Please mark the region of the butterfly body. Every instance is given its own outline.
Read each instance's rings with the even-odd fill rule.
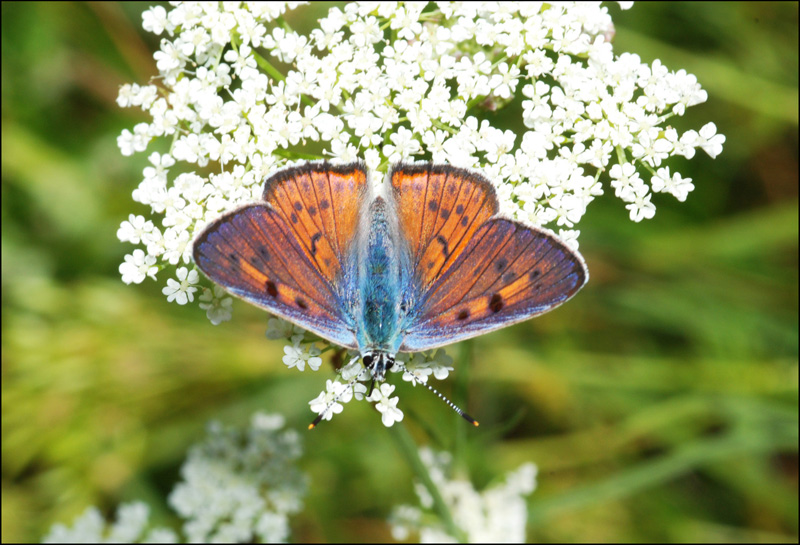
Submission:
[[[405,281],[404,277],[405,249],[398,244],[393,217],[388,213],[386,201],[378,196],[371,205],[368,216],[362,219],[367,224],[363,227],[368,239],[359,260],[359,318],[361,325],[357,330],[358,347],[361,353],[378,351],[395,354],[399,347],[399,330],[401,310],[401,291]]]
[[[288,168],[274,174],[265,183],[263,201],[234,210],[211,223],[194,241],[195,264],[211,279],[238,296],[341,346],[358,350],[375,380],[383,380],[397,353],[428,350],[516,323],[547,311],[567,300],[583,286],[589,276],[582,258],[551,233],[500,216],[493,185],[477,173],[447,165],[423,164],[395,165],[375,195],[362,162],[336,166],[323,161]]]

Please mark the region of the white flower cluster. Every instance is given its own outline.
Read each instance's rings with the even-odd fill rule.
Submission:
[[[149,507],[140,501],[121,505],[117,511],[116,519],[112,524],[108,525],[97,507],[90,507],[74,521],[73,528],[69,528],[63,524],[55,524],[44,539],[42,543],[177,543],[178,539],[176,534],[171,530],[164,528],[157,528],[148,530],[149,516]]]
[[[431,478],[449,509],[455,525],[461,530],[469,543],[526,543],[527,507],[525,497],[530,495],[536,487],[537,467],[532,463],[526,463],[506,476],[505,481],[479,492],[474,487],[467,479],[448,479],[447,473],[450,462],[449,453],[436,453],[424,447],[419,454],[429,471]],[[397,507],[390,518],[391,531],[395,540],[404,541],[415,535],[414,540],[423,543],[458,542],[458,536],[449,535],[433,511],[433,501],[427,489],[419,482],[415,486],[422,508],[405,505]]]
[[[379,384],[368,396],[366,383],[371,382],[371,374],[364,372],[358,351],[348,351],[349,362],[344,365],[336,379],[327,381],[325,390],[309,402],[311,411],[321,416],[322,420],[331,420],[334,414],[343,412],[343,405],[354,399],[374,402],[377,410],[381,413],[383,425],[389,427],[403,419],[403,413],[397,406],[399,398],[391,396],[395,389],[391,384]],[[321,354],[322,350],[316,346],[321,340],[289,322],[278,318],[270,318],[266,334],[267,338],[275,340],[285,340],[291,343],[284,347],[283,363],[289,367],[304,371],[306,366],[316,372],[322,364]],[[397,354],[397,360],[400,364],[393,367],[390,372],[403,372],[402,379],[413,384],[427,384],[430,375],[439,380],[444,380],[453,369],[453,360],[442,348],[411,354]]]
[[[306,490],[305,477],[295,468],[295,462],[302,452],[297,433],[292,430],[283,430],[283,416],[258,413],[253,416],[250,428],[246,431],[223,429],[219,424],[212,424],[205,442],[192,448],[181,470],[184,482],[179,483],[170,495],[170,504],[184,521],[183,532],[186,542],[234,542],[251,543],[257,539],[266,543],[285,542],[289,536],[288,515],[300,511]],[[143,502],[120,505],[115,523],[108,526],[97,508],[91,507],[69,528],[62,524],[54,525],[44,540],[48,543],[178,543],[180,537],[171,530],[163,528],[149,529],[149,508]]]
[[[123,85],[117,102],[124,107],[140,107],[153,119],[124,131],[117,141],[123,154],[145,151],[154,139],[169,145],[153,153],[133,199],[148,206],[160,221],[133,214],[118,230],[120,240],[143,246],[126,256],[119,270],[125,283],[138,283],[173,265],[178,268],[163,290],[168,299],[182,305],[193,301],[200,280],[191,268],[191,240],[197,232],[227,209],[259,198],[264,177],[291,160],[322,158],[345,161],[363,158],[371,169],[382,172],[399,159],[425,159],[481,169],[494,181],[504,212],[522,220],[556,229],[574,247],[580,232],[574,229],[591,201],[602,192],[603,173],[636,222],[654,216],[653,192],[668,192],[682,201],[693,187],[691,180],[662,166],[663,160],[678,154],[690,159],[699,147],[713,157],[720,153],[724,139],[712,124],[680,134],[666,122],[707,98],[694,76],[682,70],[671,72],[658,61],[649,66],[634,54],[614,55],[610,41],[615,29],[606,8],[598,3],[436,2],[360,2],[332,8],[308,36],[292,31],[284,15],[287,10],[307,10],[296,2],[176,3],[167,11],[159,5],[143,13],[144,29],[165,37],[155,57],[160,74],[156,85]],[[203,287],[200,303],[215,324],[230,318],[230,303],[221,291]],[[511,103],[520,104],[521,118],[512,130],[501,125],[494,112]]]
[[[389,428],[396,422],[402,421],[404,414],[397,406],[400,397],[392,397],[395,386],[385,382],[375,386],[369,396],[366,383],[372,383],[371,375],[365,371],[360,361],[360,355],[353,351],[351,360],[342,369],[336,380],[327,380],[326,389],[309,402],[311,410],[320,416],[322,420],[331,420],[334,414],[341,413],[344,405],[353,399],[370,401],[381,414],[382,423]],[[453,369],[453,360],[442,348],[411,354],[397,354],[397,364],[389,371],[393,373],[403,372],[403,380],[415,384],[427,384],[428,378],[432,375],[438,380],[444,380]],[[292,367],[287,361],[286,355],[283,362]],[[312,343],[310,350],[316,350]]]
[[[183,529],[189,542],[252,542],[256,539],[266,542],[285,542],[289,536],[288,515],[300,512],[306,489],[305,477],[294,466],[302,451],[297,433],[293,430],[282,430],[285,421],[281,415],[256,414],[249,429],[245,433],[234,429],[224,429],[217,424],[212,424],[209,438],[203,443],[192,448],[181,471],[184,481],[178,484],[169,497],[170,504],[185,521]]]
[[[122,86],[118,105],[143,109],[153,120],[123,131],[117,141],[123,154],[145,151],[153,141],[163,144],[154,152],[132,199],[149,207],[153,219],[133,214],[119,228],[118,239],[138,245],[119,267],[124,283],[140,283],[166,269],[175,271],[162,290],[167,299],[183,305],[196,299],[214,325],[231,318],[232,301],[223,290],[202,283],[191,263],[192,239],[223,212],[260,198],[264,177],[292,161],[323,158],[344,162],[363,159],[379,181],[390,165],[400,160],[430,160],[480,169],[493,181],[504,213],[520,220],[557,230],[566,243],[578,247],[576,226],[606,181],[626,206],[633,221],[654,216],[653,192],[670,193],[682,202],[694,185],[662,163],[671,156],[693,157],[698,147],[715,158],[725,140],[712,123],[679,134],[667,121],[707,98],[694,76],[682,70],[671,72],[657,60],[648,66],[636,54],[615,55],[610,41],[615,29],[606,8],[599,3],[477,2],[359,2],[331,8],[307,36],[291,29],[287,10],[311,10],[297,2],[176,2],[169,8],[154,6],[143,14],[143,28],[163,37],[155,57],[160,74],[155,84]],[[290,367],[318,369],[322,351],[300,331],[276,321],[268,335],[291,340],[283,361]],[[350,398],[364,395],[357,387],[333,382],[311,405],[329,418]],[[375,389],[385,424],[403,418],[388,389]],[[520,112],[516,122],[501,121],[495,112],[509,105]]]

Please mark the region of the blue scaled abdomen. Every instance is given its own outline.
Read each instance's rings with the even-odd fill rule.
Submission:
[[[370,207],[369,212],[366,238],[359,260],[359,291],[361,299],[361,314],[363,337],[358,339],[360,348],[365,349],[396,351],[399,316],[398,312],[401,283],[401,258],[393,236],[393,228],[383,199],[377,197]]]

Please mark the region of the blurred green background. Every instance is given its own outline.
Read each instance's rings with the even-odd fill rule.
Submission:
[[[624,12],[610,5],[617,28],[615,47],[695,74],[711,98],[674,123],[681,131],[714,121],[727,140],[723,154],[714,161],[701,152],[694,160],[669,163],[697,185],[685,204],[659,194],[655,219],[634,225],[612,190],[593,204],[579,228],[592,279],[578,297],[554,313],[451,349],[458,370],[442,387],[482,422],[471,430],[429,392],[398,384],[408,428],[418,443],[456,451],[460,466],[481,486],[528,460],[539,464],[540,486],[529,499],[529,538],[536,541],[696,541],[711,542],[798,541],[798,3],[647,3]],[[141,30],[142,4],[2,3],[2,540],[38,541],[55,521],[68,522],[92,503],[109,513],[122,501],[146,500],[159,523],[175,524],[166,501],[189,445],[202,439],[209,419],[244,425],[255,410],[285,413],[290,426],[303,431],[313,415],[307,406],[333,371],[297,373],[281,364],[282,343],[265,340],[266,315],[237,301],[233,321],[213,328],[198,307],[168,304],[160,291],[163,280],[127,287],[116,269],[130,247],[116,241],[117,225],[130,214],[148,212],[130,199],[148,154],[122,158],[115,143],[120,131],[146,119],[137,110],[120,110],[114,101],[121,83],[146,83],[157,72],[152,57],[159,40]],[[415,503],[410,469],[373,409],[360,402],[313,432],[302,432],[306,448],[302,467],[313,479],[306,509],[293,520],[293,541],[390,541],[386,517],[394,504]]]

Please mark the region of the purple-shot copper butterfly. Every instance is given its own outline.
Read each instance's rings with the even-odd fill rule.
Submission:
[[[589,274],[582,257],[549,231],[502,217],[493,185],[479,173],[449,165],[422,163],[394,165],[381,185],[374,189],[363,161],[336,166],[325,162],[312,162],[279,170],[266,180],[262,200],[228,212],[208,226],[194,241],[194,262],[209,278],[233,294],[344,348],[357,349],[373,380],[383,381],[398,352],[416,352],[436,348],[520,322],[548,311],[569,299],[586,283]]]

